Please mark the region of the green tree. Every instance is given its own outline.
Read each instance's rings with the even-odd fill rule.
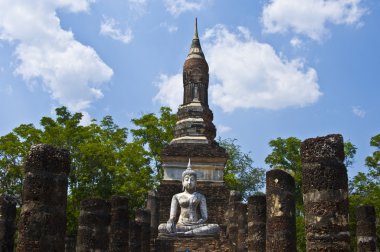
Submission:
[[[131,120],[137,128],[131,130],[135,141],[146,147],[147,151],[146,154],[150,159],[152,163],[151,166],[157,176],[156,181],[160,181],[162,179],[163,173],[161,161],[161,151],[164,147],[168,145],[173,138],[174,134],[174,129],[176,122],[176,115],[171,113],[171,109],[167,107],[161,107],[160,112],[160,116],[158,117],[153,113],[145,114],[138,118]]]
[[[241,146],[236,143],[237,139],[218,139],[219,145],[225,148],[228,154],[229,158],[227,161],[226,166],[224,172],[224,180],[229,188],[229,189],[234,190],[240,191],[245,199],[250,195],[262,188],[264,184],[264,180],[265,170],[261,168],[253,167],[253,160],[250,155],[250,153],[245,153],[241,150]]]

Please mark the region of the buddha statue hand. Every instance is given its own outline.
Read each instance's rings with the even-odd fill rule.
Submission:
[[[169,233],[175,233],[176,231],[175,223],[173,219],[170,219],[167,221],[166,228]]]
[[[201,224],[205,223],[205,220],[201,218],[195,223],[197,224]]]

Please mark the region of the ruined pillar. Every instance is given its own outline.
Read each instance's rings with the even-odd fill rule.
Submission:
[[[364,205],[356,208],[356,216],[357,224],[356,228],[357,240],[357,252],[376,252],[376,218],[375,207],[368,205]]]
[[[18,242],[16,251],[20,252],[43,251],[64,251],[65,247],[66,215],[68,176],[70,169],[70,159],[68,150],[56,148],[45,144],[33,145],[25,161],[25,177],[23,185],[22,199],[23,203],[18,226]]]
[[[273,169],[266,173],[266,214],[267,218],[266,223],[266,251],[271,252],[296,252],[296,232],[295,209],[295,183],[293,177],[285,171],[277,169]]]
[[[102,199],[86,199],[81,201],[80,206],[80,213],[78,225],[78,229],[76,251],[79,252],[93,251],[102,252],[106,252],[108,248],[109,242],[108,229],[110,222],[110,203]]]
[[[15,229],[16,207],[16,203],[15,199],[7,195],[1,195],[0,198],[0,251],[13,251],[14,241],[14,236],[16,228]]]
[[[76,236],[72,235],[70,235],[65,237],[65,252],[75,252],[76,250],[75,245],[76,247]]]
[[[110,201],[111,203],[111,216],[110,229],[110,233],[109,252],[123,252],[128,250],[129,234],[129,219],[128,202],[128,198],[123,196],[113,196]]]
[[[159,202],[157,192],[154,190],[150,190],[148,194],[147,205],[147,209],[149,209],[151,214],[151,236],[152,238],[156,238],[158,234],[159,216]]]
[[[149,210],[147,209],[138,209],[136,212],[136,216],[135,220],[136,224],[140,226],[141,233],[140,234],[141,248],[140,252],[146,252],[150,251],[150,243],[151,231],[150,233],[151,227],[151,214]]]
[[[237,213],[238,219],[237,217],[238,223],[238,227],[237,246],[237,251],[242,252],[247,251],[247,241],[246,243],[247,237],[247,211],[247,205],[242,202],[238,202],[237,205],[236,210],[238,211]]]
[[[141,252],[141,242],[142,244],[141,237],[141,225],[134,220],[130,222],[130,231],[129,244],[130,252]]]
[[[247,238],[248,252],[265,252],[266,234],[266,195],[253,195],[248,198],[248,236]]]
[[[241,246],[239,246],[239,217],[241,210],[241,203],[242,197],[240,192],[232,190],[231,192],[230,190],[230,195],[228,204],[227,217],[227,233],[229,245],[229,250],[233,252],[239,251],[239,250]]]
[[[306,245],[307,251],[350,251],[350,239],[348,217],[349,204],[348,203],[348,181],[346,168],[343,163],[344,159],[344,150],[343,137],[340,135],[326,135],[328,136],[307,139],[301,144],[302,174],[302,184],[305,215],[305,225]]]

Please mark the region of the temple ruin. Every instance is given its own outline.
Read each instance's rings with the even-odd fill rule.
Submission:
[[[7,195],[0,196],[0,251],[27,251],[83,252],[87,251],[176,252],[226,251],[233,252],[293,252],[297,249],[296,237],[295,182],[291,174],[279,169],[268,170],[266,174],[266,192],[250,196],[247,202],[243,202],[240,192],[229,190],[223,180],[224,168],[228,158],[226,151],[215,141],[216,129],[213,123],[213,114],[208,105],[209,68],[199,41],[197,23],[195,23],[195,30],[190,49],[183,67],[183,103],[179,106],[173,140],[162,152],[164,177],[157,189],[149,192],[146,207],[131,214],[126,196],[113,196],[110,200],[96,199],[86,199],[81,202],[77,237],[65,237],[66,222],[67,179],[70,169],[69,151],[42,144],[32,146],[25,164],[26,175],[23,187],[22,206],[17,228],[17,239],[15,243],[16,203]],[[307,139],[302,144],[301,148],[305,230],[307,251],[350,251],[350,241],[356,239],[358,251],[376,252],[376,217],[374,206],[358,206],[357,211],[357,237],[350,237],[348,209],[348,185],[347,172],[344,162],[343,136],[336,134]]]

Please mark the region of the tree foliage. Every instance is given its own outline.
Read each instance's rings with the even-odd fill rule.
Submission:
[[[250,155],[250,153],[245,153],[241,150],[241,146],[236,143],[236,139],[219,139],[219,144],[226,149],[229,156],[224,172],[224,180],[229,188],[229,189],[234,190],[240,191],[245,199],[250,195],[262,188],[264,184],[264,180],[265,170],[261,168],[253,167],[253,160]]]

